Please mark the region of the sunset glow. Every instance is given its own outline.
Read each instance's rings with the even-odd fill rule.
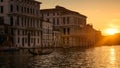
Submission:
[[[68,8],[68,9],[76,11],[82,14],[87,16],[88,17],[87,19],[87,23],[92,23],[95,29],[101,30],[104,36],[105,34],[106,36],[106,33],[103,31],[107,28],[105,27],[109,27],[109,23],[110,24],[120,25],[120,12],[119,14],[120,10],[120,0],[36,0],[42,2],[42,4],[41,9],[52,8],[53,8],[57,5],[58,5]],[[120,26],[118,26],[119,28],[117,29],[120,29]],[[111,34],[112,33],[107,33],[107,34]],[[113,31],[112,34],[114,33]]]
[[[109,28],[105,30],[105,33],[108,35],[113,35],[119,32],[118,29],[113,28]]]

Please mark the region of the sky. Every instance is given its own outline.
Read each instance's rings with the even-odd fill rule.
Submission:
[[[36,0],[42,2],[41,7],[41,9],[52,8],[53,8],[57,5],[59,5],[71,10],[76,11],[86,16],[87,16],[87,23],[89,24],[93,24],[93,27],[97,30],[103,31],[102,32],[102,34],[105,35],[105,30],[109,28],[119,29],[118,30],[120,33],[120,25],[119,27],[120,23],[120,0]]]

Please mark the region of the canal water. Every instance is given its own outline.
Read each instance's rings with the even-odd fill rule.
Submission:
[[[0,68],[120,68],[120,46],[100,46],[102,47],[86,48],[75,48],[63,49],[59,48],[57,49],[52,53],[48,55],[37,56],[33,56],[27,53],[16,52],[12,53],[2,53],[1,51],[0,56]]]

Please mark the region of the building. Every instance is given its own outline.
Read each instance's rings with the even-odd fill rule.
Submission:
[[[57,30],[54,30],[53,28],[53,37],[54,43],[54,47],[62,47],[62,43],[61,45],[62,42],[61,37],[61,32]]]
[[[43,47],[53,47],[54,43],[53,38],[53,24],[52,23],[47,21],[43,21],[42,24],[43,22],[42,26],[43,30],[42,37],[42,43]]]
[[[3,19],[4,18],[0,17],[0,34],[5,34],[4,30],[4,26]]]
[[[100,41],[102,36],[100,31],[94,29],[92,25],[90,24],[86,24],[86,26],[82,27],[71,36],[76,37],[76,42],[75,40],[76,45],[74,46],[88,47],[99,45],[99,41]]]
[[[73,32],[74,33],[80,29],[80,27],[82,27],[86,26],[86,19],[87,17],[86,16],[74,11],[72,11],[60,6],[56,6],[55,8],[49,9],[43,9],[42,8],[41,13],[43,17],[43,18],[53,23],[54,27],[55,30],[59,30],[61,33],[61,39],[62,43],[61,41],[62,44],[60,44],[64,47],[70,47],[76,45],[76,37],[73,36]]]
[[[19,47],[28,47],[39,46],[43,43],[41,42],[42,30],[42,24],[40,18],[40,13],[39,11],[41,2],[40,2],[33,0],[0,0],[0,18],[4,19],[3,20],[3,22],[2,23],[10,25],[10,33],[12,37],[12,45]],[[28,35],[30,35],[29,39],[28,36]]]

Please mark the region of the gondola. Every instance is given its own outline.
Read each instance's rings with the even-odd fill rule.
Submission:
[[[47,55],[53,52],[54,50],[54,48],[49,47],[51,48],[47,47],[44,47],[43,45],[40,47],[34,47],[29,49],[28,50],[29,53],[33,55]],[[28,44],[30,47],[30,39],[31,35],[30,37],[30,32],[28,32]],[[33,45],[35,46],[35,44]]]
[[[42,48],[37,49],[33,48],[34,49],[28,49],[28,52],[33,55],[47,55],[53,52],[55,50],[53,49],[48,49],[50,48],[45,49],[47,48],[41,49]]]

